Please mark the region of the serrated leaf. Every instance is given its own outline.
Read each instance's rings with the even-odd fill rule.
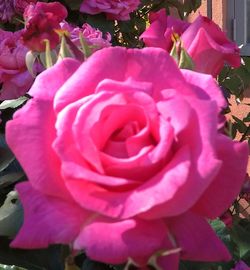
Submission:
[[[28,98],[24,96],[22,96],[17,99],[6,100],[1,103],[0,106],[0,110],[8,109],[9,108],[13,108],[13,109],[18,107],[22,105],[22,104],[28,100]]]

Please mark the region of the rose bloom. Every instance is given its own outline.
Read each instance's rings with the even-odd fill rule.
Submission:
[[[28,50],[20,41],[21,31],[13,32],[5,31],[0,29],[0,90],[0,100],[13,99],[21,96],[25,94],[29,89],[33,83],[34,79],[31,75],[27,69],[25,62],[25,57]]]
[[[116,0],[84,0],[82,4],[81,3],[80,11],[84,13],[90,14],[92,15],[104,12],[106,15],[107,19],[116,20],[128,20],[130,19],[129,14],[138,8],[139,4],[140,4],[140,0],[122,0],[124,1]]]
[[[112,47],[99,50],[82,64],[73,59],[65,59],[38,76],[29,93],[33,97],[25,106],[15,113],[13,120],[7,123],[7,141],[28,176],[29,181],[21,183],[16,186],[24,207],[24,223],[11,247],[34,248],[41,248],[53,243],[71,243],[75,250],[84,250],[89,257],[95,260],[112,264],[122,264],[130,258],[140,266],[145,267],[150,257],[158,251],[166,252],[171,250],[174,254],[157,257],[157,263],[164,269],[178,270],[179,259],[205,261],[222,261],[230,259],[230,254],[206,221],[221,215],[229,206],[238,193],[244,180],[248,156],[248,144],[233,141],[218,131],[218,122],[220,111],[225,105],[225,101],[214,79],[209,75],[179,69],[166,51],[157,48],[131,49]]]
[[[60,24],[67,16],[67,10],[63,5],[58,2],[46,3],[41,2],[37,2],[34,6],[34,4],[29,5],[25,10],[24,14],[24,18],[26,23],[22,36],[23,43],[31,50],[40,52],[45,50],[45,44],[44,40],[49,40],[50,44],[50,48],[53,49],[59,44],[60,39],[58,35],[55,30],[60,29]]]
[[[111,37],[110,33],[106,33],[105,35],[99,30],[94,28],[90,25],[86,23],[83,24],[81,28],[79,27],[75,27],[65,21],[61,23],[60,24],[61,28],[69,32],[71,41],[77,46],[80,47],[80,32],[88,46],[90,46],[92,51],[93,52],[106,47],[110,47],[111,45],[110,40],[111,42]]]
[[[150,13],[150,27],[140,36],[148,47],[157,47],[165,49],[170,52],[173,43],[172,40],[172,34],[176,33],[179,34],[181,40],[184,48],[190,55],[195,65],[195,70],[199,72],[210,74],[215,77],[220,73],[225,63],[229,64],[233,67],[240,67],[240,62],[239,49],[235,43],[230,41],[226,36],[226,35],[213,21],[206,17],[199,15],[192,24],[167,16],[165,10],[163,9],[155,13]]]

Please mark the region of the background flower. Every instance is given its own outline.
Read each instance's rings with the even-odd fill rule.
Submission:
[[[80,34],[81,32],[82,36],[87,44],[91,49],[92,53],[93,52],[102,48],[109,47],[111,46],[111,37],[110,33],[106,33],[105,35],[99,30],[94,28],[90,25],[86,23],[80,28],[81,27],[75,27],[65,21],[61,23],[60,24],[60,25],[63,30],[67,30],[69,32],[71,41],[78,47],[80,47]]]
[[[149,257],[160,251],[176,250],[171,256],[159,256],[156,261],[165,269],[177,270],[179,259],[205,261],[224,261],[230,259],[230,254],[206,221],[221,215],[230,205],[232,201],[239,192],[244,179],[248,155],[248,145],[234,142],[218,132],[218,116],[226,102],[212,76],[189,71],[179,70],[171,57],[163,49],[149,48],[141,50],[120,48],[105,48],[97,52],[82,64],[72,59],[66,59],[40,74],[29,93],[33,98],[7,124],[7,141],[27,174],[29,182],[18,184],[17,188],[24,206],[24,224],[11,246],[27,248],[40,248],[52,243],[72,243],[74,249],[83,249],[90,258],[107,263],[120,264],[131,258],[142,267],[147,264]]]
[[[135,10],[136,10],[140,3],[140,0],[127,0],[123,1],[115,0],[84,0],[82,4],[81,5],[80,11],[85,13],[92,14],[96,14],[104,12],[106,15],[108,19],[124,20],[128,20],[130,19],[129,14]]]
[[[21,31],[14,32],[14,33],[7,31],[0,30],[0,83],[1,85],[0,100],[13,99],[25,94],[28,91],[34,80],[34,79],[31,75],[27,69],[25,62],[25,57],[28,50],[20,41]]]
[[[45,50],[45,39],[49,40],[50,44],[50,48],[53,49],[57,46],[60,40],[58,34],[54,31],[61,28],[60,24],[67,16],[67,9],[63,5],[58,2],[47,3],[39,2],[34,5],[29,5],[25,10],[24,14],[25,24],[25,28],[22,34],[22,40],[25,45],[31,50],[40,52]]]
[[[213,75],[214,77],[218,75],[226,62],[233,67],[240,67],[240,62],[239,49],[235,43],[230,41],[217,25],[213,21],[206,17],[200,15],[193,23],[188,26],[188,24],[180,20],[174,19],[166,15],[164,8],[156,13],[151,14],[150,19],[150,26],[141,36],[147,47],[150,46],[164,48],[170,52],[172,43],[173,41],[172,34],[176,33],[179,35],[184,48],[189,54],[194,62],[196,71]]]

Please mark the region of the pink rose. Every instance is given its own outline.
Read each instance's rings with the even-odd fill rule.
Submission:
[[[45,51],[45,39],[49,40],[51,49],[54,49],[58,44],[60,40],[58,34],[54,31],[61,28],[60,24],[67,16],[67,10],[63,5],[58,2],[46,3],[41,2],[37,2],[36,4],[30,5],[26,8],[24,13],[24,17],[26,24],[22,36],[23,43],[31,50],[36,51]]]
[[[73,43],[77,46],[80,47],[80,33],[82,33],[82,35],[87,45],[91,47],[93,52],[106,47],[110,47],[111,45],[110,40],[111,42],[111,37],[110,33],[106,33],[105,35],[99,30],[92,27],[89,24],[85,23],[81,28],[77,27],[75,27],[65,21],[61,23],[60,22],[60,26],[63,30],[67,30],[70,34],[70,38]]]
[[[128,20],[130,19],[129,14],[135,10],[136,10],[140,3],[140,0],[122,0],[124,1],[116,0],[84,0],[82,4],[81,3],[80,11],[84,13],[92,14],[92,15],[104,12],[106,15],[108,19],[114,20]]]
[[[29,93],[33,98],[14,115],[14,120],[7,122],[7,141],[27,174],[29,181],[16,185],[24,207],[24,224],[12,244],[13,247],[34,248],[41,248],[53,243],[72,243],[74,249],[80,250],[84,249],[90,258],[107,263],[120,264],[131,258],[141,266],[145,266],[150,256],[159,251],[175,250],[174,254],[167,256],[159,256],[158,262],[163,269],[177,270],[179,259],[206,261],[222,261],[230,259],[230,254],[206,221],[222,214],[229,206],[238,193],[244,180],[248,156],[248,146],[231,140],[218,132],[218,115],[226,103],[212,76],[178,69],[173,59],[162,49],[152,48],[128,50],[120,47],[110,47],[98,51],[82,64],[73,59],[65,59],[39,75]]]
[[[0,100],[13,99],[23,95],[28,91],[33,82],[33,78],[27,69],[25,62],[25,57],[28,50],[25,46],[22,45],[20,39],[21,31],[14,32],[14,33],[6,31],[0,30],[0,84],[2,85],[0,88]]]
[[[184,47],[194,61],[196,71],[209,74],[215,77],[220,73],[225,63],[229,64],[233,67],[240,67],[240,62],[239,49],[235,43],[230,41],[226,36],[226,34],[211,20],[206,17],[200,15],[193,23],[188,25],[187,23],[170,17],[166,15],[165,10],[162,9],[156,13],[151,14],[150,19],[151,26],[141,35],[141,37],[147,46],[159,47],[165,49],[170,52],[172,43],[172,34],[175,33],[179,34]]]

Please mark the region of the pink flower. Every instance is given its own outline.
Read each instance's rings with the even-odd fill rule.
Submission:
[[[80,11],[84,13],[92,14],[92,15],[104,12],[106,15],[108,19],[114,20],[128,20],[130,19],[129,14],[138,8],[139,4],[140,4],[140,0],[122,0],[124,1],[116,0],[84,0],[82,4],[81,3]]]
[[[193,23],[188,26],[188,24],[180,20],[174,19],[166,15],[165,10],[162,9],[156,13],[151,14],[150,19],[151,26],[141,35],[141,37],[147,46],[150,46],[163,48],[170,52],[172,45],[171,35],[176,32],[179,34],[184,47],[194,61],[196,71],[213,75],[214,77],[219,74],[225,63],[229,64],[233,67],[240,67],[240,62],[239,49],[234,42],[231,42],[221,30],[212,20],[200,15]]]
[[[22,14],[25,8],[32,2],[36,2],[36,0],[0,0],[0,21],[6,22],[7,21],[11,21],[12,18],[15,14],[16,13]]]
[[[238,193],[244,180],[248,156],[248,146],[231,140],[218,132],[218,116],[226,102],[213,78],[209,75],[178,69],[173,59],[163,49],[149,48],[140,50],[111,47],[97,51],[82,65],[74,59],[65,59],[38,76],[29,93],[33,98],[14,115],[14,120],[7,122],[7,141],[27,174],[29,182],[18,184],[17,188],[24,206],[24,225],[12,243],[12,247],[41,248],[53,243],[72,243],[74,249],[80,250],[84,249],[89,257],[95,260],[115,264],[125,263],[129,257],[143,267],[155,252],[174,250],[172,255],[159,257],[157,261],[163,269],[177,270],[179,259],[206,261],[222,261],[230,259],[230,254],[206,221],[222,214],[229,206]]]
[[[0,30],[0,84],[2,85],[0,95],[0,100],[13,99],[25,94],[29,89],[32,84],[34,79],[29,72],[26,67],[25,61],[25,57],[28,49],[22,45],[20,41],[21,31],[14,32],[14,33],[6,31]]]
[[[50,46],[52,50],[58,45],[59,41],[59,35],[54,31],[60,28],[60,24],[67,16],[67,11],[65,7],[58,2],[47,3],[39,2],[34,5],[29,5],[25,10],[24,14],[24,18],[26,22],[26,26],[24,31],[22,35],[23,43],[30,49],[34,51],[45,51],[45,44],[44,40],[47,39],[50,41]]]
[[[84,39],[88,46],[92,47],[93,52],[106,47],[110,47],[111,45],[110,40],[111,42],[111,37],[110,33],[106,33],[106,35],[102,35],[104,34],[99,30],[92,27],[88,24],[86,23],[80,28],[69,24],[65,21],[60,24],[60,25],[63,30],[67,30],[70,34],[70,38],[73,43],[77,46],[79,47],[80,45],[80,39],[79,37],[81,32]]]

